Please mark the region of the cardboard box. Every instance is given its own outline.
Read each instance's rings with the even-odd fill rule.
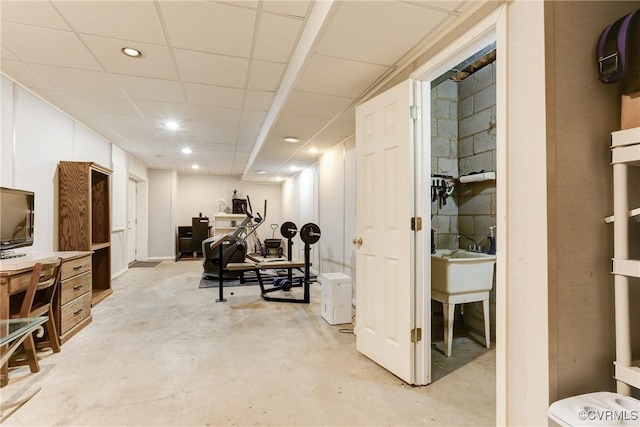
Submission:
[[[629,129],[633,128],[640,127],[640,92],[630,95],[623,95],[621,105],[621,130]]]

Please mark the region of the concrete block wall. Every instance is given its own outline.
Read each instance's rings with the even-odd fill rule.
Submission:
[[[496,101],[495,78],[495,62],[479,70],[459,83],[459,93],[460,97],[459,106],[459,171],[461,176],[475,172],[486,171],[495,171],[496,153]],[[460,185],[458,191],[459,223],[459,233],[472,236],[485,249],[488,243],[486,238],[489,226],[495,225],[496,207],[496,189],[494,180]],[[466,242],[460,245],[466,248]]]
[[[458,84],[450,80],[446,80],[431,90],[432,114],[431,169],[433,174],[449,175],[458,178],[458,114],[459,110],[458,99]],[[455,190],[453,195],[447,199],[446,206],[438,201],[432,203],[432,226],[436,228],[436,247],[440,249],[453,249],[457,247],[455,238],[458,233],[458,209],[457,196]]]
[[[496,159],[496,111],[495,62],[479,70],[459,83],[459,162],[460,176],[481,171],[495,171]],[[473,237],[485,253],[488,248],[488,228],[496,224],[496,188],[495,181],[484,181],[458,185],[458,217],[459,233]],[[484,331],[482,303],[465,304],[464,325],[483,337]],[[490,322],[492,336],[495,340],[495,281],[490,302]],[[468,241],[460,242],[460,247],[467,247]]]

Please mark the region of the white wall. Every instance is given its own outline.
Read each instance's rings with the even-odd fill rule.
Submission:
[[[89,131],[66,115],[2,75],[3,108],[2,113],[2,186],[35,191],[35,228],[34,245],[21,251],[47,251],[57,249],[58,234],[57,189],[57,165],[60,160],[71,160],[92,161],[111,168],[110,143]],[[11,101],[6,93],[13,94]]]
[[[200,213],[209,218],[213,226],[213,217],[217,210],[217,199],[224,199],[231,210],[233,189],[237,191],[240,198],[250,197],[254,215],[259,212],[264,217],[264,201],[267,201],[267,219],[258,231],[260,238],[270,238],[272,234],[270,223],[281,224],[283,220],[280,184],[261,184],[241,182],[240,176],[220,176],[189,174],[183,174],[167,170],[149,170],[148,192],[149,204],[149,240],[148,257],[154,259],[174,259],[176,252],[175,243],[177,226],[191,226],[193,217],[198,217]],[[274,237],[279,237],[279,226]]]
[[[245,198],[249,196],[254,214],[259,213],[264,217],[264,201],[267,200],[267,213],[266,224],[259,228],[260,238],[271,237],[271,229],[268,224],[276,223],[281,224],[281,184],[262,184],[241,182],[240,176],[221,176],[190,174],[178,174],[177,184],[177,221],[176,226],[191,225],[193,217],[197,217],[201,213],[212,221],[214,215],[217,211],[217,199],[224,199],[231,211],[233,190],[237,190],[239,198]]]
[[[124,167],[124,151],[97,135],[56,108],[45,102],[3,75],[1,79],[2,107],[1,111],[0,186],[30,190],[35,192],[35,232],[34,245],[17,251],[45,251],[58,250],[57,166],[59,161],[91,161],[111,169],[115,166],[112,160],[112,150],[119,171]],[[122,255],[126,253],[124,230],[112,234],[112,274],[126,270]],[[112,196],[112,217],[117,219],[126,208],[126,202]],[[136,173],[146,176],[146,166],[139,163],[136,168]]]
[[[317,164],[305,169],[295,176],[284,182],[282,186],[282,208],[284,220],[294,222],[300,229],[305,223],[312,222],[320,226],[322,235],[318,243],[312,245],[311,260],[313,265],[312,269],[318,274],[330,272],[343,272],[355,280],[355,250],[351,242],[355,234],[355,138],[350,139],[323,153]],[[294,241],[294,256],[302,260],[304,245],[297,235]]]
[[[314,223],[319,225],[318,180],[318,166],[314,165],[304,169],[296,175],[286,180],[282,186],[282,202],[283,220],[292,222],[297,225],[298,232],[307,223]],[[296,260],[300,260],[304,259],[304,244],[300,238],[300,232],[293,238],[293,250],[292,259]],[[319,254],[319,245],[315,244],[311,246],[310,258],[312,265],[312,272],[321,273],[321,264]],[[321,228],[323,235],[319,241],[323,241],[325,231]]]
[[[149,178],[148,185],[149,207],[148,226],[149,224],[149,241],[148,259],[171,259],[175,257],[176,204],[176,190],[177,174],[175,171],[150,169],[148,174]]]
[[[342,272],[351,277],[355,284],[355,249],[352,243],[355,233],[355,138],[352,138],[324,153],[319,160],[318,184],[319,198],[319,224],[323,234],[318,246],[320,251],[320,266],[322,272]]]

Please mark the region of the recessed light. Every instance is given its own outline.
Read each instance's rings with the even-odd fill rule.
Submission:
[[[284,179],[283,177],[277,176],[279,177],[275,177],[274,180],[277,181],[283,181]]]
[[[318,149],[314,147],[312,147],[307,150],[307,151],[312,154],[318,153]]]
[[[125,55],[134,58],[138,58],[142,57],[142,52],[134,48],[129,47],[125,47],[121,49],[121,52]]]
[[[260,170],[262,171],[258,171],[257,174],[266,174],[267,172],[268,171]]]
[[[192,167],[192,169],[197,170],[199,169],[199,165],[198,164],[194,164],[190,167]]]
[[[183,154],[190,154],[192,153],[192,149],[187,147],[186,147],[181,150]]]
[[[177,122],[173,121],[168,121],[164,123],[166,127],[171,130],[176,130],[181,127],[180,126]]]
[[[301,170],[301,167],[297,166],[293,165],[295,166],[290,166],[290,170],[293,172],[296,172]]]
[[[291,143],[295,143],[299,142],[299,139],[296,137],[286,137],[285,136],[284,141]]]

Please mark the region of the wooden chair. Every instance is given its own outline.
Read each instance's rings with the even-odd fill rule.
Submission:
[[[38,343],[40,347],[51,347],[54,353],[60,352],[60,346],[57,333],[53,311],[53,304],[56,291],[58,289],[60,280],[60,271],[62,259],[60,258],[54,262],[44,263],[37,263],[34,267],[27,290],[25,292],[21,303],[19,312],[11,313],[11,318],[28,318],[33,317],[48,316],[45,326],[47,334],[47,341],[42,341]],[[22,343],[26,354],[26,360],[18,360],[10,362],[12,366],[28,364],[32,373],[40,371],[36,353],[36,345],[32,334]]]

